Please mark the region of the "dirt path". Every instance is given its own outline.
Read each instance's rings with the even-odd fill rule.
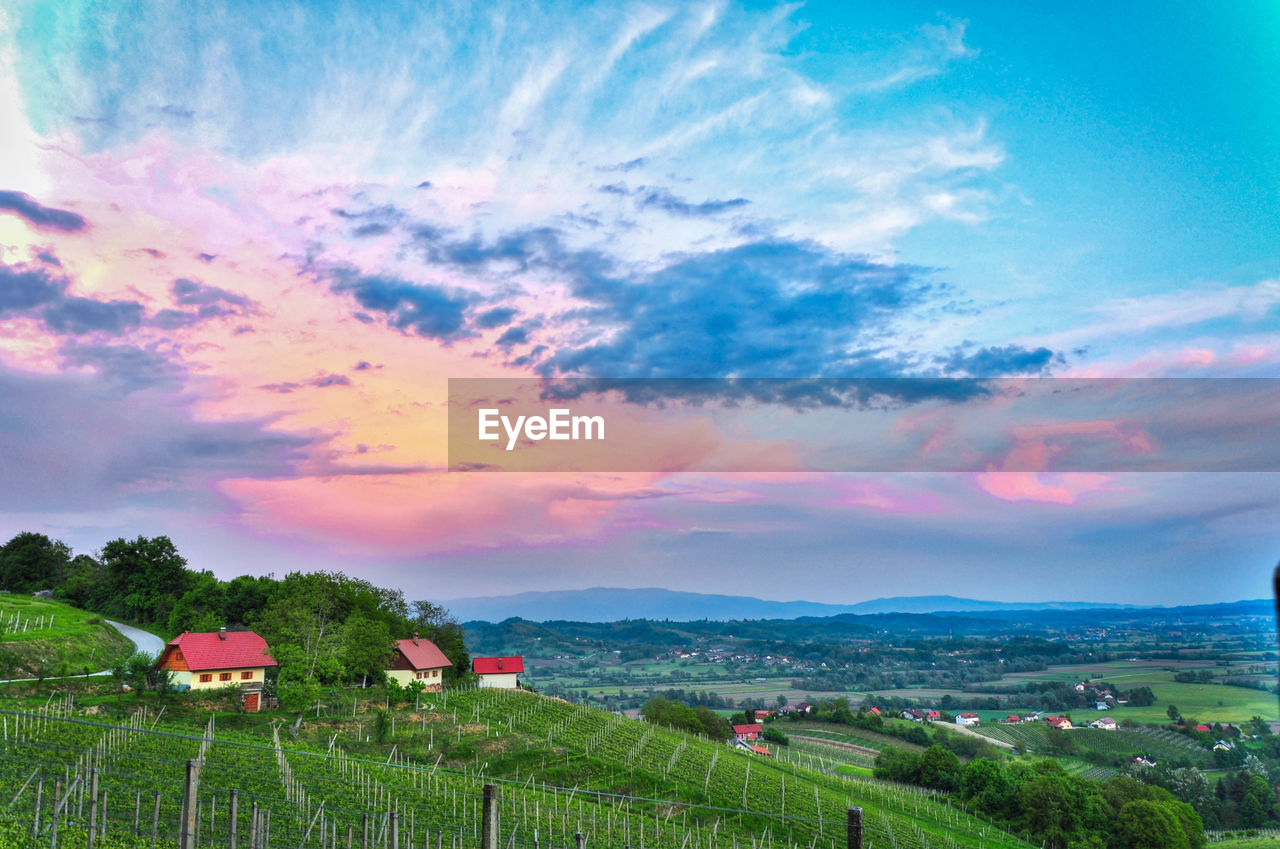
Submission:
[[[796,734],[789,734],[788,737],[794,740],[811,743],[819,743],[853,751],[862,754],[874,757],[880,753],[876,750],[871,748],[829,739],[818,737],[805,736]]]
[[[959,733],[977,737],[990,743],[998,747],[1008,750],[1013,750],[1017,747],[1009,743],[991,738],[985,735],[979,734],[968,727],[952,723],[948,723],[940,721],[934,721],[932,724],[950,729]]]

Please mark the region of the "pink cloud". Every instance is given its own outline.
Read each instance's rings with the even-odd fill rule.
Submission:
[[[1113,476],[1094,473],[1073,473],[1045,474],[1033,472],[1007,472],[989,471],[974,475],[973,479],[977,486],[988,494],[1000,500],[1013,502],[1026,501],[1067,505],[1075,504],[1082,496],[1107,489]]]

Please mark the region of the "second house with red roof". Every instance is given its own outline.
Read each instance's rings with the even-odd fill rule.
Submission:
[[[387,678],[396,680],[400,685],[405,686],[415,681],[422,684],[425,690],[436,691],[442,689],[444,673],[452,664],[445,654],[430,640],[422,639],[416,631],[411,639],[397,640],[390,663],[386,671]]]

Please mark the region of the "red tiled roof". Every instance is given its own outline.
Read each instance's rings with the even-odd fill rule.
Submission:
[[[412,667],[416,670],[450,667],[452,663],[437,646],[429,640],[418,638],[401,640],[397,641],[397,647]]]
[[[168,645],[178,647],[190,670],[195,671],[266,667],[273,667],[279,665],[267,653],[267,642],[254,632],[227,632],[185,633],[169,641]]]
[[[759,724],[747,724],[745,725],[733,725],[733,731],[737,734],[755,733],[759,734],[763,732],[763,727]]]
[[[1211,727],[1203,724],[1195,726],[1196,731],[1206,732],[1211,731]]]
[[[752,745],[750,746],[751,750],[759,754],[768,755],[772,754],[768,748],[759,746]]]
[[[523,657],[513,657],[473,658],[473,671],[478,674],[507,674],[524,672]]]

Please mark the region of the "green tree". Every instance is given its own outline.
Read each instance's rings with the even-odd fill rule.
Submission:
[[[912,753],[892,746],[888,746],[880,751],[875,760],[873,773],[876,778],[884,780],[906,783],[916,783],[917,779],[920,757]]]
[[[356,611],[347,618],[342,631],[342,654],[345,671],[348,678],[353,679],[360,678],[362,686],[367,686],[370,677],[382,679],[392,645],[391,632],[387,622],[372,618],[360,611]]]
[[[948,792],[959,789],[961,773],[961,762],[955,753],[939,745],[932,745],[921,754],[917,771],[917,782],[925,786]]]
[[[1120,811],[1119,832],[1124,841],[1123,845],[1129,849],[1190,849],[1190,844],[1179,820],[1166,804],[1148,800],[1138,800],[1128,804]]]
[[[1166,713],[1170,721],[1177,722],[1181,719],[1181,715],[1175,704],[1169,704]]]
[[[66,578],[71,560],[70,548],[60,541],[52,540],[44,534],[22,531],[0,547],[0,588],[19,593],[29,593],[59,587]]]
[[[165,536],[150,538],[140,536],[130,542],[120,538],[107,543],[102,552],[102,563],[105,569],[107,595],[100,608],[102,612],[147,624],[159,622],[166,623],[175,603],[189,587],[190,576],[185,562],[170,539]]]
[[[412,603],[411,609],[412,627],[424,637],[432,641],[448,657],[452,664],[451,669],[445,670],[446,683],[465,679],[471,673],[471,659],[465,643],[465,632],[461,625],[442,607],[426,600],[417,600]]]
[[[1070,837],[1076,830],[1079,815],[1083,812],[1084,807],[1067,778],[1060,774],[1044,774],[1031,779],[1020,786],[1018,793],[1018,805],[1023,825],[1034,835],[1042,840],[1048,849],[1059,849],[1068,845]]]

